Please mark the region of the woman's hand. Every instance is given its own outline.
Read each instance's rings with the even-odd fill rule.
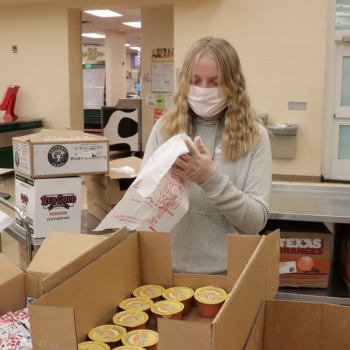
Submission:
[[[204,145],[200,137],[197,136],[194,140],[194,144],[189,137],[185,142],[189,150],[189,153],[179,156],[173,165],[171,169],[178,175],[185,179],[189,180],[198,184],[201,184],[207,181],[214,175],[216,171],[216,167],[214,163],[210,154]]]

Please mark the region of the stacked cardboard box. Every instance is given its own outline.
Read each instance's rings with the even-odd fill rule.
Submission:
[[[13,138],[14,165],[15,175],[15,204],[25,215],[33,238],[45,238],[49,231],[76,232],[81,232],[81,175],[90,174],[104,174],[109,172],[109,144],[107,138],[72,130],[43,129],[39,133]],[[16,220],[16,225],[23,228],[22,220],[17,213]]]
[[[142,160],[139,158],[133,156],[110,161],[109,170],[109,174],[89,175],[85,177],[85,184],[87,192],[87,207],[89,212],[98,219],[102,221],[105,217],[123,197],[126,191],[135,179],[140,169]]]
[[[269,220],[263,232],[271,232],[279,227],[281,233],[280,244],[280,279],[279,286],[319,288],[327,288],[329,280],[332,243],[332,234],[323,223],[315,222],[306,222],[283,220]]]

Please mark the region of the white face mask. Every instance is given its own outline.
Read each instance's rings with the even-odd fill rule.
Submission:
[[[202,88],[194,85],[190,85],[189,90],[187,97],[189,106],[191,107],[196,114],[204,119],[210,119],[215,116],[216,116],[226,107],[228,102],[227,97],[219,97],[218,88]]]

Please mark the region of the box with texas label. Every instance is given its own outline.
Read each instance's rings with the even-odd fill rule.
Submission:
[[[327,288],[329,279],[332,239],[332,234],[324,224],[320,222],[308,222],[281,220],[269,220],[263,232],[267,233],[273,231],[278,228],[280,229],[280,270],[279,287],[298,287],[321,288]]]
[[[28,221],[31,234],[33,238],[42,238],[46,237],[49,231],[58,231],[76,233],[81,233],[81,177],[54,178],[40,179],[29,179],[17,173],[15,175],[15,205],[23,211]],[[21,220],[17,215],[15,224],[23,229]]]
[[[109,142],[107,138],[102,136],[85,133],[81,131],[71,130],[43,129],[39,133],[16,137],[12,138],[13,146],[14,170],[28,177],[35,178],[60,177],[88,174],[105,174],[109,172]]]

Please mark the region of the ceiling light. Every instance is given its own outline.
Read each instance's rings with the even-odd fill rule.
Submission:
[[[130,47],[130,49],[135,49],[133,50],[141,51],[141,48],[139,47]]]
[[[121,14],[108,10],[91,10],[87,11],[83,11],[86,13],[100,17],[118,17],[122,16]]]
[[[105,35],[103,35],[95,33],[83,33],[82,36],[86,37],[99,39],[100,38],[105,38]]]
[[[124,25],[126,25],[137,28],[141,28],[141,22],[123,22]]]
[[[125,46],[130,47],[130,44],[125,44]]]

